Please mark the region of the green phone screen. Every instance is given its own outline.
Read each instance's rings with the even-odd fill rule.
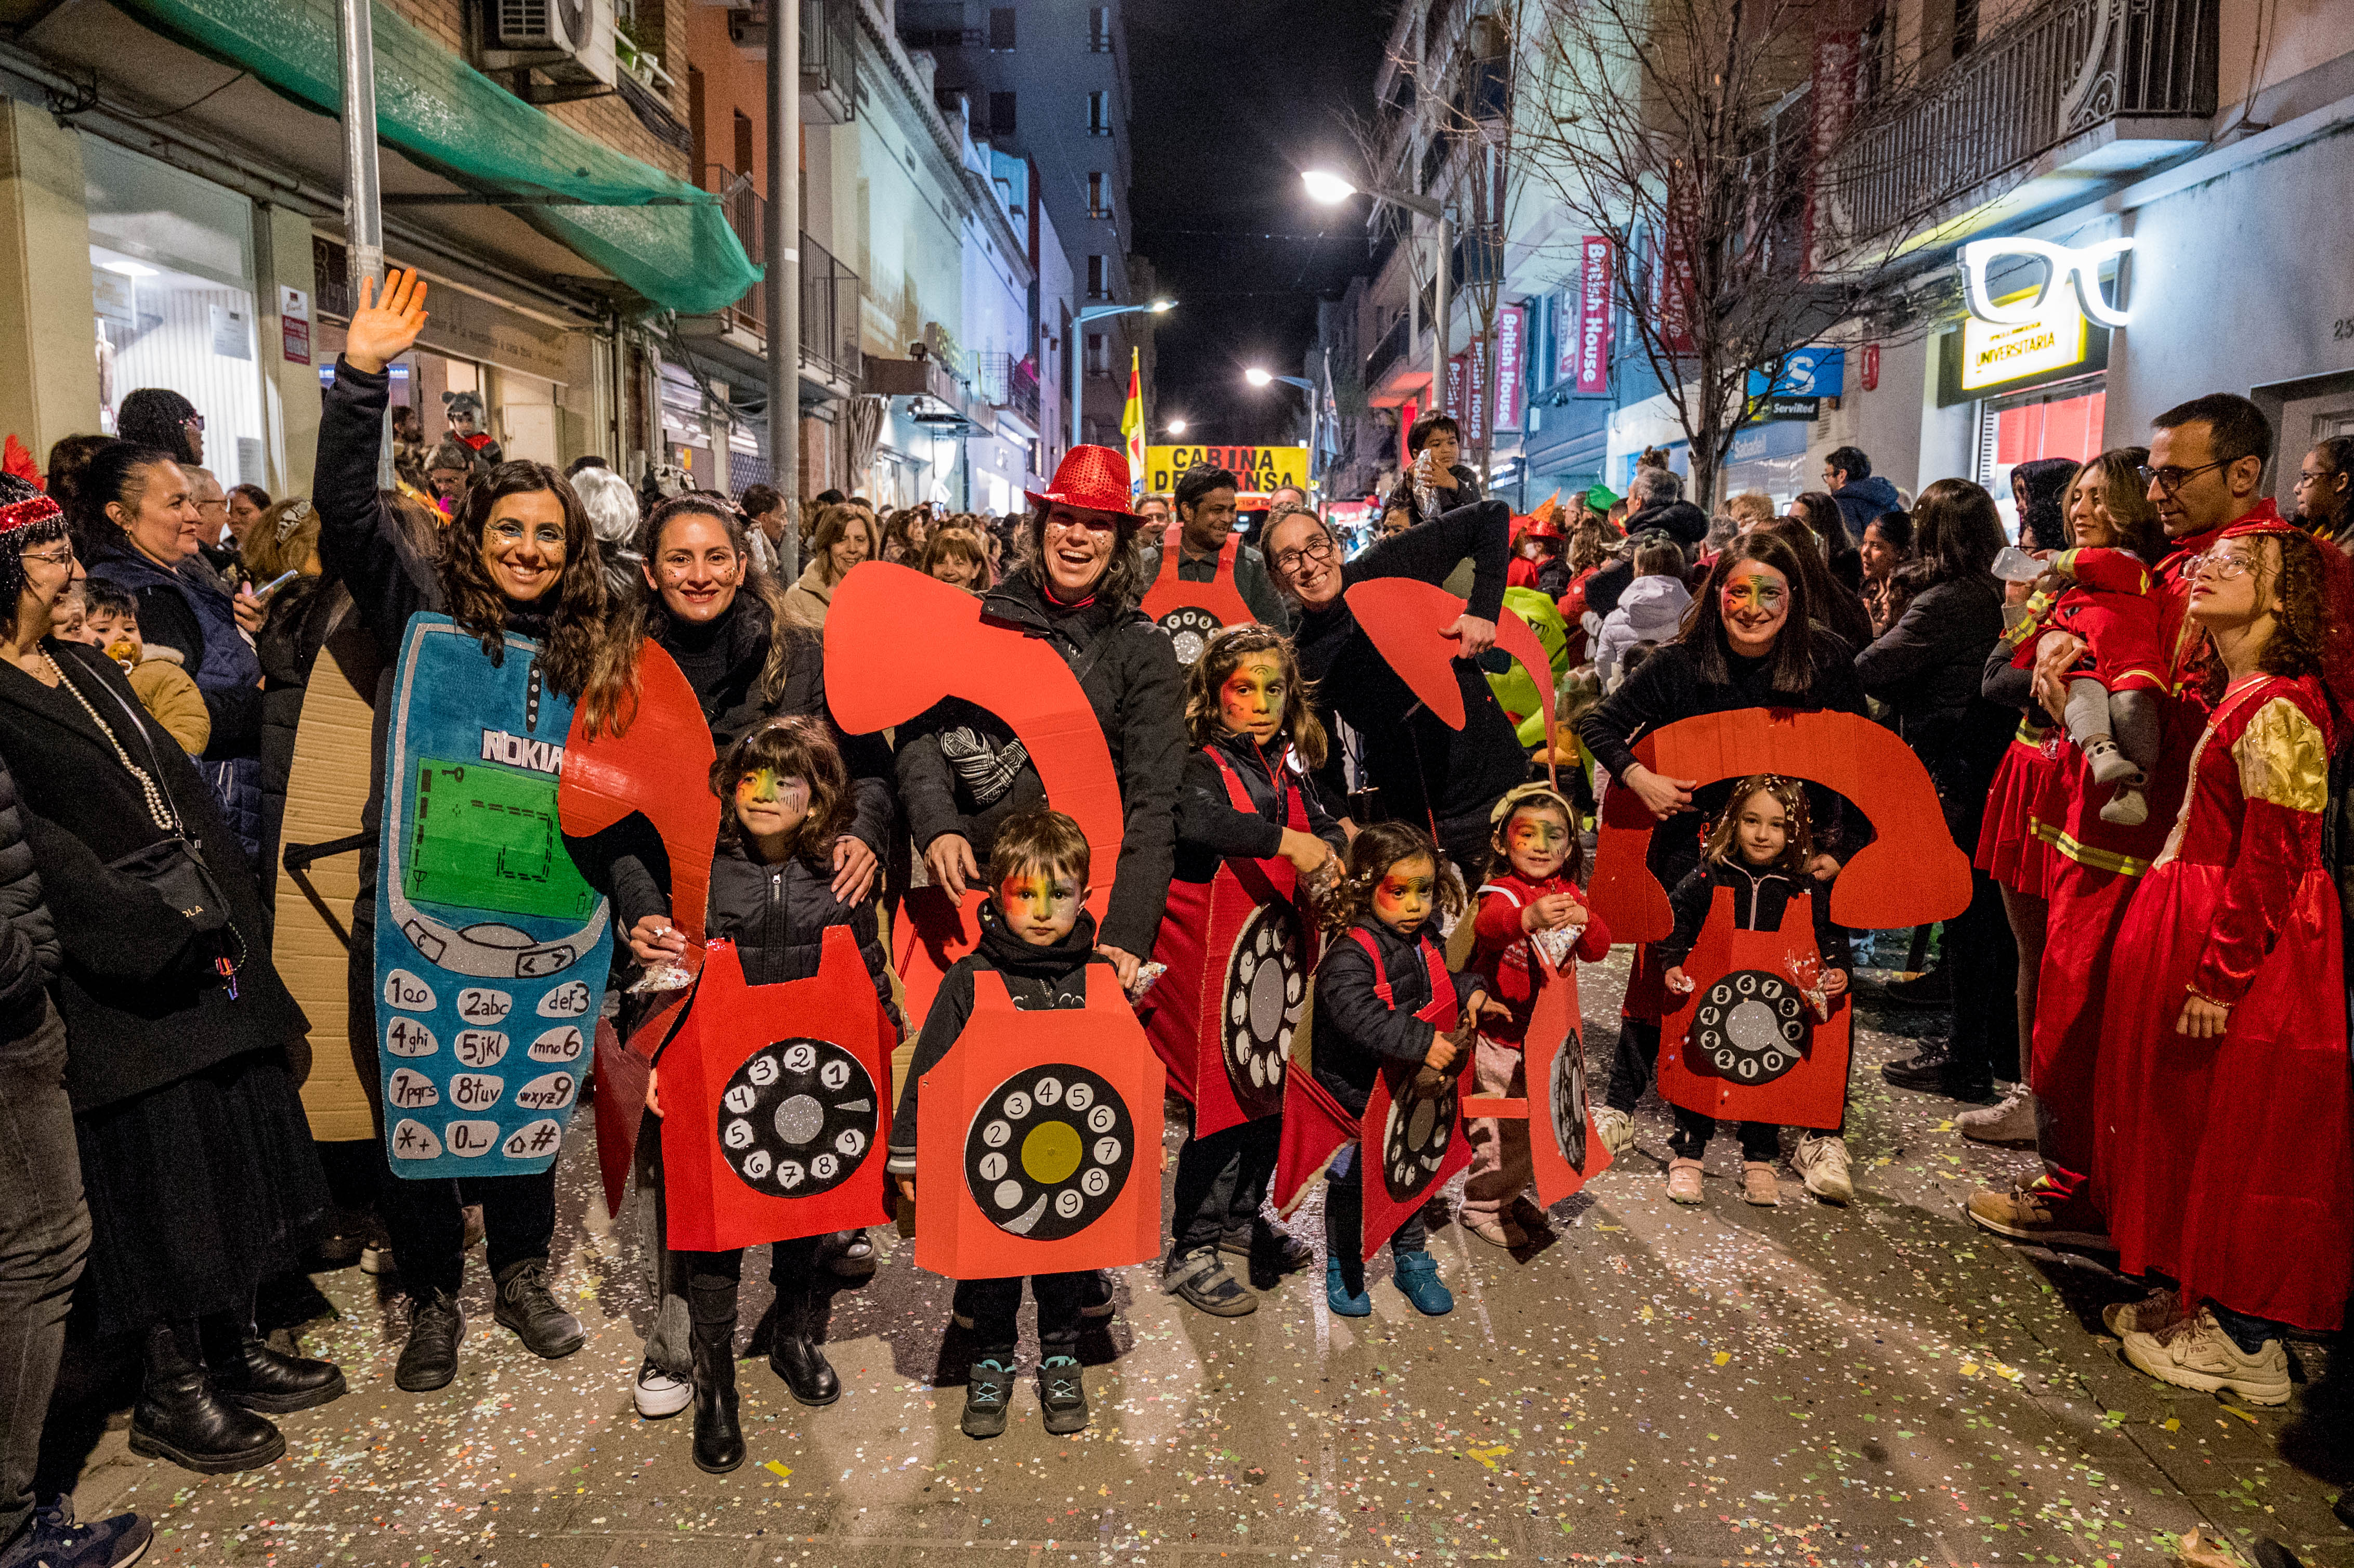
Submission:
[[[599,896],[582,878],[561,842],[557,780],[482,763],[455,763],[426,758],[419,763],[415,809],[405,857],[403,887],[410,901],[571,920],[588,919]]]

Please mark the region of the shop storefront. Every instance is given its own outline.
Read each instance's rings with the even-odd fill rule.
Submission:
[[[1998,324],[1969,315],[1939,337],[1937,405],[1967,419],[1971,478],[1994,493],[2007,529],[2015,535],[2019,521],[2009,482],[2011,471],[2020,463],[2052,457],[2084,461],[2104,450],[2110,331],[2084,318],[2071,291],[2051,288],[2041,309],[2027,322]],[[2005,294],[1994,302],[2008,306],[2034,296],[2032,289]]]
[[[1819,486],[1809,482],[1812,470],[1807,460],[1809,442],[1809,422],[1800,419],[1776,419],[1749,426],[1736,434],[1729,450],[1724,472],[1723,489],[1728,496],[1756,491],[1771,496],[1776,513],[1782,512],[1797,494]]]

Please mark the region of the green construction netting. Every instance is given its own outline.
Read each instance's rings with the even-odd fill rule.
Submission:
[[[528,216],[535,224],[654,303],[687,314],[711,313],[734,302],[761,278],[726,220],[718,198],[585,136],[518,100],[380,3],[372,5],[379,138],[476,189],[520,195],[556,193],[590,205],[534,207]],[[334,0],[114,0],[118,5],[193,48],[248,69],[276,91],[333,117],[342,98]]]

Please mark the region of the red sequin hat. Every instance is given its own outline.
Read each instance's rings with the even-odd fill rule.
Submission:
[[[1115,449],[1094,445],[1078,445],[1069,450],[1062,460],[1048,491],[1023,493],[1032,503],[1043,505],[1059,504],[1110,514],[1134,521],[1142,521],[1131,509],[1130,473],[1125,455]]]
[[[61,517],[61,510],[52,498],[44,493],[45,482],[21,442],[12,434],[5,438],[5,459],[0,459],[0,535],[26,526]]]

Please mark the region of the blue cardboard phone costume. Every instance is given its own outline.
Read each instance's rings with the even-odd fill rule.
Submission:
[[[546,686],[539,643],[508,634],[503,661],[493,666],[476,638],[440,614],[410,619],[396,671],[388,736],[376,910],[376,959],[387,1145],[393,1173],[407,1179],[535,1174],[554,1160],[579,1093],[610,966],[612,938],[608,901],[586,884],[566,850],[558,820],[557,789],[573,704]]]

